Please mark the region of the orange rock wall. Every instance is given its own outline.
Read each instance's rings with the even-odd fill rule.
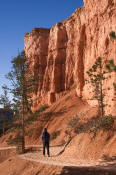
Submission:
[[[36,93],[32,96],[35,100],[35,107],[40,103],[46,103],[50,104],[54,102],[63,95],[64,95],[66,91],[72,88],[76,88],[77,95],[86,99],[89,97],[90,93],[88,88],[85,84],[85,79],[87,78],[86,71],[90,68],[97,58],[99,56],[105,59],[109,59],[114,58],[116,61],[116,40],[112,40],[109,36],[110,31],[116,31],[116,0],[84,0],[84,7],[77,9],[71,17],[66,20],[56,24],[49,29],[36,29],[32,30],[32,32],[25,35],[25,52],[28,60],[33,60],[32,71],[35,72],[35,75],[41,77],[38,82]],[[114,95],[113,89],[112,89],[107,99],[111,104],[111,100]],[[115,78],[115,74],[112,79],[105,83],[111,85]],[[113,101],[111,105],[115,105]],[[94,102],[91,103],[94,104]]]
[[[111,59],[113,58],[116,64],[116,40],[111,39],[109,35],[111,31],[115,31],[116,33],[116,0],[102,0],[104,1],[96,0],[92,0],[90,1],[86,0],[84,1],[85,5],[86,23],[86,44],[85,53],[84,68],[84,77],[87,78],[86,71],[92,66],[96,59],[100,56],[105,60]],[[105,100],[107,104],[111,105],[111,107],[109,106],[106,107],[106,112],[116,114],[115,103],[115,102],[111,100],[114,99],[115,95],[112,83],[116,80],[115,75],[112,75],[112,78],[104,82],[104,88],[110,87],[112,89],[109,91],[106,90],[106,95]],[[83,96],[85,99],[89,98],[90,94],[87,86],[84,86],[83,92]],[[93,101],[89,101],[92,105],[96,103]]]

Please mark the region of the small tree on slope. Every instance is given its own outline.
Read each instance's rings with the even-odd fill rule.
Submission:
[[[110,60],[106,61],[108,62],[103,62],[102,58],[100,56],[93,65],[87,72],[89,79],[90,80],[86,80],[86,83],[90,83],[93,88],[93,91],[94,95],[92,99],[96,99],[98,102],[101,117],[103,117],[105,114],[105,106],[109,105],[105,103],[104,100],[105,96],[105,92],[108,88],[109,91],[110,89],[108,86],[105,90],[103,87],[103,83],[106,79],[111,78],[111,74],[110,76],[109,73],[114,72],[116,72],[116,64],[115,66],[113,58],[112,60]],[[116,40],[116,35],[114,31],[111,31],[113,32],[109,32],[111,33],[109,34],[112,39]],[[114,81],[113,85],[116,91],[116,84]]]
[[[101,57],[98,57],[98,58],[93,65],[87,72],[88,76],[88,80],[86,80],[86,83],[89,83],[92,87],[92,91],[93,95],[91,99],[89,100],[96,100],[98,101],[98,105],[100,110],[100,115],[102,118],[105,114],[105,106],[109,104],[105,104],[104,97],[105,99],[105,90],[107,90],[103,88],[103,84],[104,80],[109,78],[111,76],[107,77],[107,75],[106,77],[107,71],[103,70],[105,69],[105,61],[104,63]]]
[[[10,89],[10,93],[12,93],[13,97],[14,105],[14,109],[17,111],[19,111],[19,115],[21,119],[22,125],[22,152],[24,152],[25,146],[25,123],[24,116],[26,111],[26,114],[31,113],[31,109],[33,101],[31,97],[33,90],[34,92],[35,80],[33,75],[30,70],[27,75],[28,66],[29,67],[31,63],[28,63],[26,60],[25,54],[23,50],[17,57],[13,58],[12,62],[12,70],[8,73],[6,77],[10,80],[12,88]]]
[[[2,86],[3,94],[0,95],[0,104],[3,108],[2,109],[4,112],[8,110],[9,111],[11,111],[11,103],[9,99],[8,94],[7,86],[5,85]],[[7,129],[9,124],[10,124],[8,120],[7,122],[7,118],[5,114],[6,113],[1,113],[1,114],[0,118],[1,116],[0,120],[2,120],[2,124],[1,128],[2,126],[3,135],[4,135],[6,127]]]

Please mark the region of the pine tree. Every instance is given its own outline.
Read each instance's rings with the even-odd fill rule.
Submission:
[[[20,119],[21,117],[22,127],[22,152],[24,152],[25,148],[25,118],[24,120],[25,112],[27,116],[29,114],[27,113],[32,113],[31,109],[33,102],[31,96],[32,98],[32,92],[34,92],[36,81],[33,75],[30,70],[27,74],[28,67],[29,68],[31,63],[27,61],[25,55],[24,51],[20,52],[17,57],[13,58],[12,62],[11,60],[12,66],[12,70],[8,73],[6,77],[10,80],[11,84],[10,93],[12,93],[13,97],[13,104],[14,110],[18,112],[19,110]]]
[[[10,113],[11,109],[11,103],[9,99],[8,94],[7,86],[5,85],[2,86],[3,94],[1,94],[0,99],[0,105],[2,106],[0,119],[2,123],[1,130],[2,128],[3,134],[3,136],[7,127],[8,129],[9,124],[10,124],[8,120],[7,122],[7,118],[6,113],[8,110]]]
[[[8,94],[7,86],[5,85],[2,86],[3,94],[0,95],[0,106],[1,104],[3,108],[6,109],[11,109],[11,103],[9,99]]]
[[[89,100],[94,100],[94,99],[98,101],[98,105],[100,110],[100,115],[102,118],[105,114],[105,107],[107,104],[106,105],[104,100],[105,96],[105,90],[107,90],[103,88],[103,84],[104,80],[110,77],[110,76],[108,77],[106,76],[107,72],[105,69],[105,61],[104,63],[101,57],[98,57],[98,58],[93,65],[87,72],[88,76],[88,80],[86,80],[87,85],[89,83],[92,87],[92,91],[93,95],[91,99]]]

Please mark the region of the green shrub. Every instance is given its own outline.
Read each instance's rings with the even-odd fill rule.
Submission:
[[[80,124],[74,128],[74,132],[77,134],[81,133],[85,133],[89,130],[87,129],[85,124]]]
[[[110,129],[112,128],[110,127],[112,127],[114,123],[114,119],[113,119],[112,115],[106,115],[108,116],[93,118],[89,120],[85,123],[83,123],[81,122],[79,117],[76,116],[72,118],[68,121],[68,126],[73,129],[76,134],[83,133],[91,132],[92,133],[95,135],[96,135],[97,131],[100,130],[106,131]],[[67,131],[64,133],[68,135]]]
[[[11,132],[16,132],[17,128],[13,127],[12,127],[5,132],[7,134]]]
[[[49,106],[45,105],[43,106],[39,109],[37,110],[29,116],[26,120],[26,122],[36,121],[38,117],[39,114],[47,109],[48,107]]]
[[[70,132],[67,130],[65,130],[65,134],[68,135],[70,135]]]
[[[54,131],[51,135],[50,139],[53,140],[57,138],[57,136],[61,135],[60,134],[60,131],[58,130],[59,131]]]
[[[25,135],[28,136],[33,133],[34,129],[35,128],[32,128],[30,129],[26,131],[25,130]]]
[[[114,31],[111,31],[113,32],[109,32],[111,33],[109,34],[111,38],[116,39],[116,35]]]
[[[112,115],[107,115],[109,116],[104,116],[103,118],[99,118],[97,122],[97,125],[98,129],[108,130],[112,127],[114,123],[114,119],[113,119]]]
[[[75,116],[70,119],[69,118],[68,124],[67,122],[68,127],[73,128],[73,129],[77,126],[80,119],[77,115]]]
[[[10,139],[6,140],[7,144],[10,145],[16,145],[18,142],[18,138],[8,138]]]
[[[48,107],[49,106],[45,105],[43,106],[38,110],[37,111],[37,112],[41,112],[45,111]]]

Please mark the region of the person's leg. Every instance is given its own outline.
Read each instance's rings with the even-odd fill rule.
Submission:
[[[43,143],[43,154],[45,157],[45,143]]]
[[[50,156],[49,149],[49,143],[47,143],[46,147],[47,145],[47,152],[48,156]]]

